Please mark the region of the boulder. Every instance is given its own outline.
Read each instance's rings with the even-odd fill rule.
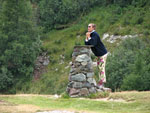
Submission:
[[[83,95],[86,96],[90,93],[89,92],[87,88],[83,88],[80,90],[80,94],[78,95],[82,95],[81,96]]]
[[[86,54],[81,54],[83,55],[78,55],[75,60],[75,61],[80,62],[87,62],[91,60],[89,56]]]
[[[92,78],[94,76],[94,72],[88,72],[86,76],[89,78]]]
[[[75,95],[79,93],[81,91],[79,89],[71,88],[69,92],[69,95]]]
[[[80,82],[74,82],[73,84],[73,88],[82,88],[83,86],[84,85]]]
[[[74,81],[83,82],[81,81],[86,81],[86,76],[84,74],[80,73],[72,76],[71,75],[71,80]]]

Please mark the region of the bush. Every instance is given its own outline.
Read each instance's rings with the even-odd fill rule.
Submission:
[[[122,25],[125,26],[129,25],[130,23],[130,18],[132,17],[127,16],[123,18]]]
[[[0,70],[0,92],[6,91],[6,89],[11,88],[12,84],[13,84],[13,77],[11,73],[6,69],[8,68],[2,67]]]
[[[124,90],[137,90],[142,91],[149,90],[150,88],[150,79],[149,75],[150,71],[150,65],[148,52],[150,52],[150,48],[146,48],[145,50],[139,51],[137,55],[136,56],[134,64],[131,66],[130,66],[131,68],[130,69],[132,70],[131,74],[127,75],[126,76],[124,80],[123,79],[123,84],[121,85],[121,89]]]
[[[136,74],[131,74],[133,73],[130,74],[125,76],[125,78],[123,80],[123,84],[121,85],[121,89],[124,90],[134,90],[138,88],[138,90],[140,86],[141,88],[142,80],[141,82],[140,78],[141,80],[140,75]]]
[[[40,20],[39,24],[44,27],[44,31],[47,32],[52,29],[62,29],[69,26],[65,25],[73,21],[82,14],[86,14],[90,9],[91,8],[96,5],[101,4],[101,1],[95,0],[90,1],[88,0],[64,0],[66,1],[59,0],[51,1],[53,0],[46,1],[48,0],[43,0],[39,2],[39,20]]]
[[[69,99],[70,97],[68,93],[65,92],[61,94],[61,98],[65,99]]]
[[[150,57],[148,54],[149,50],[150,52],[150,47],[145,47],[146,43],[142,40],[138,38],[135,38],[131,39],[127,39],[121,43],[119,48],[118,48],[109,56],[108,57],[106,65],[107,86],[109,87],[114,91],[119,89],[122,87],[123,90],[146,90],[150,89],[149,84],[150,77],[147,74],[149,73],[150,67],[150,63],[149,61]],[[143,84],[138,84],[141,83],[141,80]],[[128,83],[131,82],[131,84]],[[136,86],[139,85],[139,87]],[[141,86],[143,87],[140,87]]]
[[[150,35],[150,31],[149,30],[145,30],[144,29],[143,34],[146,36]]]
[[[131,20],[133,21],[131,21],[133,25],[140,24],[142,24],[143,20],[144,22],[143,17],[136,16]]]

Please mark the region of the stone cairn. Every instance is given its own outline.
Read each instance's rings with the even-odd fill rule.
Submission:
[[[67,87],[67,91],[70,97],[72,97],[87,96],[91,93],[101,92],[102,90],[98,88],[95,80],[93,77],[94,75],[93,67],[93,63],[91,59],[90,53],[91,46],[75,46],[74,49],[72,56],[72,61],[69,77],[69,82]]]

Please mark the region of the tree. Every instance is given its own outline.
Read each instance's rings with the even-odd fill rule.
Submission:
[[[10,88],[9,87],[9,82],[15,83],[13,78],[12,80],[12,75],[14,78],[21,77],[27,77],[31,76],[34,68],[34,62],[40,50],[40,38],[38,35],[36,27],[33,22],[32,19],[33,19],[32,14],[32,8],[29,0],[5,0],[3,4],[1,17],[0,18],[0,45],[0,53],[1,51],[0,58],[0,68],[4,68],[0,72],[1,77],[3,75],[8,77],[4,77],[10,79],[4,79],[8,81],[8,85],[6,81],[5,83],[6,87],[0,87],[0,91],[3,90],[3,92],[6,88]]]
[[[77,19],[81,14],[84,14],[88,12],[91,8],[100,4],[101,6],[104,0],[54,0],[41,0],[39,3],[39,18],[40,20],[39,25],[43,27],[45,32],[47,32],[52,29],[61,29],[65,27],[68,23],[73,21]]]

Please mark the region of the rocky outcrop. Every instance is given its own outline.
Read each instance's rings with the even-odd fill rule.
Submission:
[[[50,61],[49,62],[49,57],[46,52],[43,52],[39,57],[38,55],[36,62],[35,61],[34,75],[34,80],[35,80],[39,79],[40,75],[44,72],[45,72],[46,68]]]
[[[128,38],[135,38],[139,36],[140,35],[127,35],[123,36],[119,35],[109,35],[108,33],[104,33],[106,34],[103,34],[102,40],[106,40],[107,42],[112,43],[116,42],[118,39],[123,40],[127,39]]]
[[[85,96],[89,95],[91,93],[96,93],[98,91],[102,91],[102,90],[98,88],[95,80],[93,76],[94,76],[93,65],[92,59],[91,58],[90,53],[91,49],[90,51],[91,46],[75,46],[74,49],[72,56],[72,61],[69,77],[69,82],[67,88],[67,92],[69,93],[70,97],[74,97]]]

